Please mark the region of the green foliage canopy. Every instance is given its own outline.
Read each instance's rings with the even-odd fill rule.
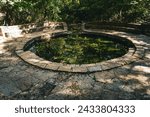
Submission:
[[[58,21],[65,21],[71,23],[73,23],[85,21],[104,21],[125,22],[145,22],[145,21],[149,22],[150,20],[150,0],[4,0],[0,1],[0,11],[5,13],[6,14],[5,21],[8,25],[16,24],[20,24],[34,22],[40,22],[45,20]]]

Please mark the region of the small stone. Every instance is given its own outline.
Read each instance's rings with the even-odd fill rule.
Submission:
[[[96,65],[92,67],[87,67],[87,68],[89,72],[93,72],[102,71],[102,67],[100,65]]]

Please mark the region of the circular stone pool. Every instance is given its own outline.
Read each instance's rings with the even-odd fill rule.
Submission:
[[[78,73],[82,73],[93,72],[102,71],[122,66],[128,64],[137,60],[138,58],[135,53],[138,49],[132,41],[133,40],[122,37],[103,33],[85,32],[83,32],[79,34],[75,34],[63,32],[58,32],[60,33],[46,34],[32,38],[27,39],[17,46],[16,50],[16,54],[22,59],[26,62],[32,65],[45,69],[57,71],[73,72]]]
[[[42,41],[41,40],[39,41],[34,42],[28,49],[25,48],[25,50],[30,50],[40,57],[46,60],[53,62],[69,64],[89,64],[96,63],[108,60],[115,58],[120,57],[124,55],[128,52],[128,49],[133,47],[132,43],[131,42],[127,40],[123,40],[115,38],[105,37],[107,36],[102,36],[94,34],[89,34],[83,33],[85,34],[64,34],[57,36],[55,36],[46,40]]]

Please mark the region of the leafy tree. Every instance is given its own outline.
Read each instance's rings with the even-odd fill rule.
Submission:
[[[1,1],[0,2],[0,11],[4,12],[6,15],[5,20],[6,24],[10,25],[15,24],[20,24],[32,22],[41,22],[45,20],[58,21],[64,21],[70,23],[75,23],[85,21],[104,21],[123,22],[127,23],[132,22],[149,22],[150,20],[150,0],[3,0]]]

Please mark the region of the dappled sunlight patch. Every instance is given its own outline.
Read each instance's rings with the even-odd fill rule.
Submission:
[[[134,40],[133,42],[136,44],[141,45],[145,45],[150,46],[150,44],[147,43],[143,41]]]
[[[6,45],[2,43],[1,45],[0,43],[0,54],[2,54],[6,52],[8,50],[5,49]]]
[[[141,91],[141,92],[145,90],[145,88],[143,84],[137,79],[131,78],[133,79],[127,79],[124,81],[123,81],[122,85],[119,86],[120,89],[124,91],[129,92]]]
[[[33,62],[40,62],[40,60],[36,59],[28,59],[28,61]]]
[[[150,59],[150,51],[149,51],[145,53],[145,57],[149,59]]]
[[[18,27],[20,26],[1,26],[0,28],[1,28],[4,38],[9,38],[7,37],[12,38],[22,37],[23,35],[22,34],[22,30]]]
[[[146,91],[149,96],[150,94],[150,89],[146,89],[148,90]]]
[[[148,86],[149,84],[149,82],[146,82],[149,80],[149,76],[148,78],[145,74],[135,74],[133,73],[126,76],[131,79],[135,79],[142,83],[143,85]]]
[[[3,36],[0,36],[0,44],[4,42],[4,40]]]
[[[138,65],[134,67],[133,70],[141,72],[150,73],[150,67],[146,66],[142,66]]]

